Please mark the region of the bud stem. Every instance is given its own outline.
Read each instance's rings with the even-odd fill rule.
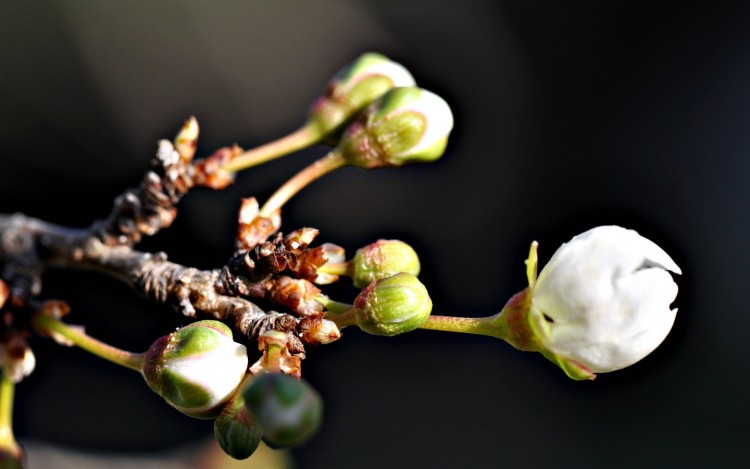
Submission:
[[[266,217],[270,217],[275,212],[297,193],[306,186],[320,177],[346,164],[346,159],[340,152],[334,149],[325,156],[309,165],[286,182],[269,198],[259,212],[259,216]]]
[[[480,318],[474,318],[431,315],[425,324],[421,328],[423,329],[448,332],[465,333],[497,337],[503,339],[504,335],[500,329],[493,324],[493,320],[497,318],[498,315]]]
[[[277,344],[268,344],[267,349],[266,357],[268,369],[269,373],[279,373],[281,370],[281,347]]]
[[[322,273],[343,276],[351,276],[351,261],[347,261],[345,262],[338,262],[334,263],[328,262],[317,268],[317,273]]]
[[[322,294],[316,297],[317,302],[324,306],[328,313],[335,315],[337,315],[345,313],[351,309],[353,305],[349,304],[335,301],[331,299],[327,296]]]
[[[472,318],[431,315],[425,324],[420,328],[430,330],[490,336],[506,341],[517,349],[528,351],[539,351],[539,345],[536,338],[530,328],[528,320],[529,301],[528,290],[524,289],[509,300],[500,312],[492,316],[480,318]]]
[[[21,455],[21,450],[15,439],[12,428],[12,417],[15,385],[7,371],[3,369],[0,373],[0,452],[4,452],[11,455],[19,460]]]
[[[357,325],[355,313],[355,308],[351,308],[348,310],[340,314],[336,314],[325,317],[330,320],[340,329],[342,329],[347,326]]]
[[[236,172],[265,163],[280,157],[314,144],[320,140],[321,136],[316,127],[309,122],[306,125],[286,136],[243,153],[231,159],[222,169],[231,172]]]
[[[139,372],[141,371],[144,359],[144,354],[130,352],[115,347],[100,341],[88,335],[82,330],[68,325],[48,315],[40,314],[35,318],[34,322],[35,326],[41,330],[58,334],[67,339],[80,348],[111,362]]]

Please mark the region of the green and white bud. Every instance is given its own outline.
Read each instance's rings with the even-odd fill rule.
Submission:
[[[434,161],[444,153],[449,135],[453,126],[453,116],[449,105],[440,97],[433,93],[417,87],[403,87],[391,89],[365,109],[344,132],[338,147],[349,165],[369,169],[385,167],[396,167],[408,164]]]
[[[248,365],[247,351],[245,346],[232,340],[232,332],[224,323],[212,320],[206,320],[193,323],[155,341],[146,353],[143,366],[142,373],[149,387],[174,407],[187,415],[199,418],[214,418],[221,410],[221,406],[229,400],[244,378]]]
[[[358,288],[363,288],[372,282],[388,277],[400,272],[404,272],[417,276],[420,271],[420,261],[414,249],[405,242],[397,240],[379,240],[358,250],[349,265],[350,271],[354,286]]]
[[[361,291],[355,300],[353,309],[356,322],[359,328],[371,335],[392,336],[415,330],[425,324],[431,314],[432,304],[426,288],[414,275],[407,273],[400,273],[371,283]]]
[[[319,429],[322,422],[322,401],[318,393],[305,380],[298,380],[288,375],[281,373],[267,373],[257,378],[244,392],[245,403],[250,413],[260,424],[263,429],[263,438],[265,442],[274,447],[289,447],[298,446],[308,441]]]
[[[259,446],[263,433],[259,425],[246,407],[243,392],[238,390],[231,399],[224,407],[221,413],[214,422],[214,431],[215,437],[223,451],[234,459],[243,460],[251,456]],[[253,375],[248,374],[244,385],[249,385]]]
[[[380,54],[374,53],[366,53],[351,64],[338,72],[334,78],[328,84],[325,95],[318,99],[311,108],[308,121],[318,130],[320,136],[324,136],[334,133],[338,130],[360,111],[391,88],[415,85],[414,77],[401,65]]]

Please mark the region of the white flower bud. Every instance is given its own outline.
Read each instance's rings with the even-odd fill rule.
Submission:
[[[221,322],[212,320],[205,320],[193,323],[155,341],[146,353],[142,373],[149,387],[164,398],[168,403],[185,414],[200,418],[212,418],[221,411],[221,406],[232,396],[244,377],[248,366],[247,347],[233,341],[231,330]]]
[[[359,114],[355,121],[345,129],[337,148],[344,157],[349,165],[369,169],[385,167],[397,167],[409,164],[431,162],[441,157],[445,150],[449,135],[453,127],[453,116],[449,105],[438,95],[418,87],[398,87],[388,91]]]
[[[634,231],[615,226],[601,226],[577,236],[560,247],[542,271],[532,290],[530,322],[543,347],[562,358],[580,364],[594,372],[609,372],[632,365],[653,351],[665,338],[673,324],[677,310],[669,308],[679,290],[668,271],[680,274],[680,269],[665,251],[654,243]]]
[[[414,86],[415,82],[411,74],[401,65],[380,54],[374,53],[366,53],[360,57],[353,63],[339,71],[328,85],[325,95],[316,101],[310,112],[310,121],[315,124],[321,135],[327,135],[337,130],[358,112],[391,88],[397,87]]]

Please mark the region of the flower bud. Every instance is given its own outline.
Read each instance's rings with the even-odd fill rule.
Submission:
[[[449,106],[442,98],[428,91],[415,87],[392,88],[363,111],[357,118],[344,132],[338,147],[348,164],[363,168],[397,167],[406,164],[434,161],[442,155],[446,147],[449,134],[453,126],[453,117]]]
[[[206,320],[193,323],[155,341],[146,353],[143,366],[142,373],[149,387],[179,411],[191,416],[201,418],[212,418],[221,411],[220,406],[229,399],[242,381],[248,366],[246,346],[233,341],[231,330],[222,322],[211,320]]]
[[[430,315],[432,304],[426,288],[414,275],[406,273],[400,273],[371,283],[361,291],[355,300],[353,309],[356,322],[359,328],[372,335],[392,336],[411,331],[420,327],[427,321]]]
[[[235,459],[241,460],[246,459],[254,453],[260,443],[263,433],[259,425],[246,407],[243,392],[237,391],[214,422],[214,433],[217,441],[224,452]]]
[[[674,261],[657,245],[634,231],[615,226],[601,226],[583,233],[560,247],[542,271],[531,290],[530,323],[548,358],[556,362],[565,361],[567,365],[562,367],[572,376],[581,372],[609,372],[632,365],[653,351],[664,339],[672,327],[677,310],[669,307],[676,297],[678,289],[669,272],[682,273]]]
[[[244,392],[245,403],[251,415],[255,417],[263,429],[263,440],[275,447],[288,447],[301,445],[311,438],[319,429],[322,421],[322,401],[318,393],[305,380],[299,380],[282,373],[267,373],[257,378]]]
[[[351,119],[354,115],[391,88],[402,86],[413,86],[415,82],[412,76],[404,67],[382,55],[374,53],[365,53],[357,61],[338,72],[328,85],[325,95],[317,100],[310,111],[309,120],[323,136],[333,133]]]
[[[417,276],[420,271],[420,264],[418,256],[412,247],[400,240],[379,240],[358,250],[350,263],[351,274],[354,286],[358,288],[362,288],[374,281],[391,276],[402,271]]]

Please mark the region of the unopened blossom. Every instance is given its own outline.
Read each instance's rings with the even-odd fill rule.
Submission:
[[[424,325],[430,315],[432,308],[432,303],[426,288],[414,275],[407,273],[398,273],[389,277],[372,282],[363,289],[356,298],[352,310],[357,326],[362,330],[373,335],[392,336],[412,331]]]
[[[400,87],[391,89],[360,113],[353,123],[345,129],[337,147],[349,165],[367,169],[402,166],[408,164],[431,162],[441,157],[445,151],[449,135],[453,127],[453,115],[450,107],[443,98],[429,91],[416,87]]]
[[[563,359],[581,365],[593,372],[608,372],[624,368],[637,362],[654,350],[665,338],[672,327],[677,310],[670,307],[679,290],[670,273],[682,273],[679,268],[666,252],[657,245],[634,231],[615,226],[600,226],[579,235],[561,246],[543,269],[531,291],[530,323],[544,348]]]
[[[247,351],[245,346],[233,341],[231,330],[223,323],[211,319],[193,323],[155,341],[146,353],[142,373],[150,388],[165,399],[168,403],[185,414],[200,418],[214,418],[221,410],[222,405],[234,394],[245,376],[248,365]]]
[[[412,247],[400,240],[387,240],[381,239],[358,250],[351,262],[350,267],[353,283],[357,288],[363,288],[372,282],[402,272],[408,273],[417,276],[420,272],[420,262],[418,256]]]
[[[334,78],[328,84],[325,95],[318,99],[311,109],[309,119],[315,126],[320,135],[324,136],[334,132],[351,119],[354,115],[390,89],[395,87],[414,86],[416,82],[408,70],[399,64],[378,53],[365,53],[354,62],[338,72]]]

